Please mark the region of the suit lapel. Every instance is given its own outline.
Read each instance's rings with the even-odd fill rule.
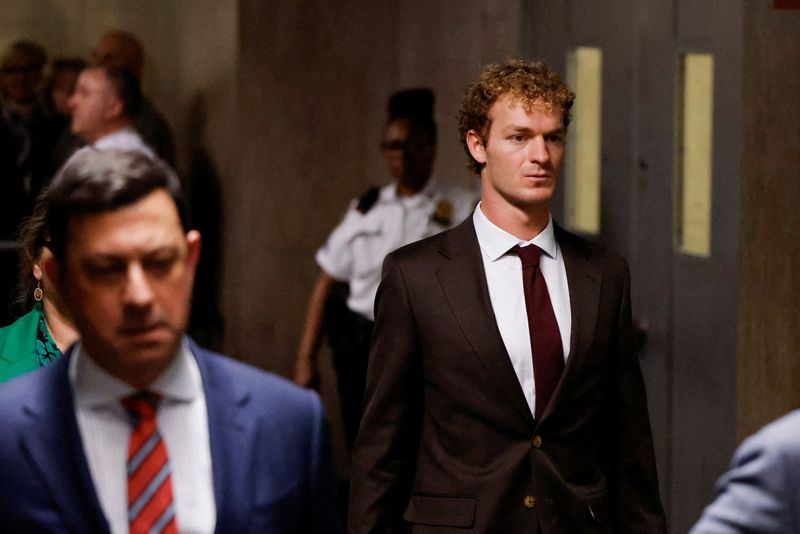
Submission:
[[[201,374],[208,414],[208,422],[215,501],[217,510],[217,522],[215,532],[233,532],[246,518],[242,515],[248,508],[248,503],[238,502],[242,498],[248,498],[251,485],[250,469],[254,452],[255,428],[254,423],[245,416],[247,412],[245,408],[250,399],[250,394],[234,381],[227,380],[217,364],[208,356],[206,352],[190,341],[190,348],[196,359]]]
[[[71,354],[71,349],[50,369],[40,371],[42,379],[37,385],[36,395],[22,408],[32,420],[35,430],[24,436],[22,446],[26,450],[45,482],[70,531],[81,532],[108,532],[109,528],[95,491],[84,452],[74,408],[73,398],[68,377],[68,364]]]
[[[501,390],[529,424],[535,423],[498,329],[489,294],[480,249],[471,216],[452,231],[446,234],[439,252],[450,260],[437,270],[437,276],[449,304],[464,335],[482,364]]]
[[[569,384],[586,352],[591,346],[593,340],[598,311],[601,281],[601,267],[590,261],[588,250],[573,236],[556,225],[555,227],[556,237],[564,260],[568,283],[572,323],[570,341],[570,353],[564,372],[542,417],[544,420],[561,401],[570,387]]]

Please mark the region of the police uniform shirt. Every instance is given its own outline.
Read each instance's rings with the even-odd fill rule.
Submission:
[[[342,222],[333,231],[326,242],[316,253],[316,261],[321,268],[334,279],[349,283],[350,289],[347,305],[353,311],[370,320],[374,320],[374,302],[381,275],[382,264],[386,255],[397,248],[440,232],[461,222],[470,215],[479,198],[477,192],[459,186],[439,184],[432,178],[423,190],[411,197],[398,196],[394,182],[381,189],[375,202],[370,206],[360,206],[357,199],[352,202]]]

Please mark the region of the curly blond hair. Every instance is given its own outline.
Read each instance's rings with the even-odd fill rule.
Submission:
[[[489,114],[490,109],[501,96],[508,94],[522,102],[524,109],[528,112],[537,101],[542,101],[549,112],[555,109],[561,111],[564,126],[568,127],[570,120],[570,112],[575,96],[561,79],[544,62],[513,59],[503,63],[486,65],[482,70],[478,79],[468,87],[458,113],[460,139],[469,159],[468,168],[479,174],[484,166],[473,158],[466,144],[467,133],[471,130],[478,132],[482,140],[486,143],[491,125]]]

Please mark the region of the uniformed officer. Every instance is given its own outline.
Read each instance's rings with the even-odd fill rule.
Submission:
[[[441,183],[431,178],[436,149],[436,125],[433,116],[434,95],[430,89],[412,89],[395,93],[389,101],[388,118],[381,147],[393,182],[381,188],[374,187],[352,202],[343,219],[316,254],[320,274],[310,297],[296,363],[295,382],[306,387],[315,386],[318,375],[316,355],[323,333],[327,332],[333,355],[348,446],[352,447],[361,417],[370,340],[374,321],[373,307],[384,257],[396,248],[442,231],[460,222],[470,214],[477,201],[477,192]]]

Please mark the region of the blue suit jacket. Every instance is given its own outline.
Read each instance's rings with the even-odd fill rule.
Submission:
[[[343,530],[335,507],[335,483],[330,462],[323,408],[317,396],[275,376],[204,350],[190,344],[201,374],[207,406],[217,520],[216,532],[313,533],[336,533]],[[102,533],[110,531],[94,489],[79,433],[68,376],[69,353],[54,365],[0,385],[0,532],[82,532]]]
[[[762,534],[800,532],[800,410],[796,410],[768,425],[744,442],[735,453],[731,470],[721,477],[717,485],[718,495],[714,502],[706,508],[700,520],[692,529],[691,534],[757,533]]]

